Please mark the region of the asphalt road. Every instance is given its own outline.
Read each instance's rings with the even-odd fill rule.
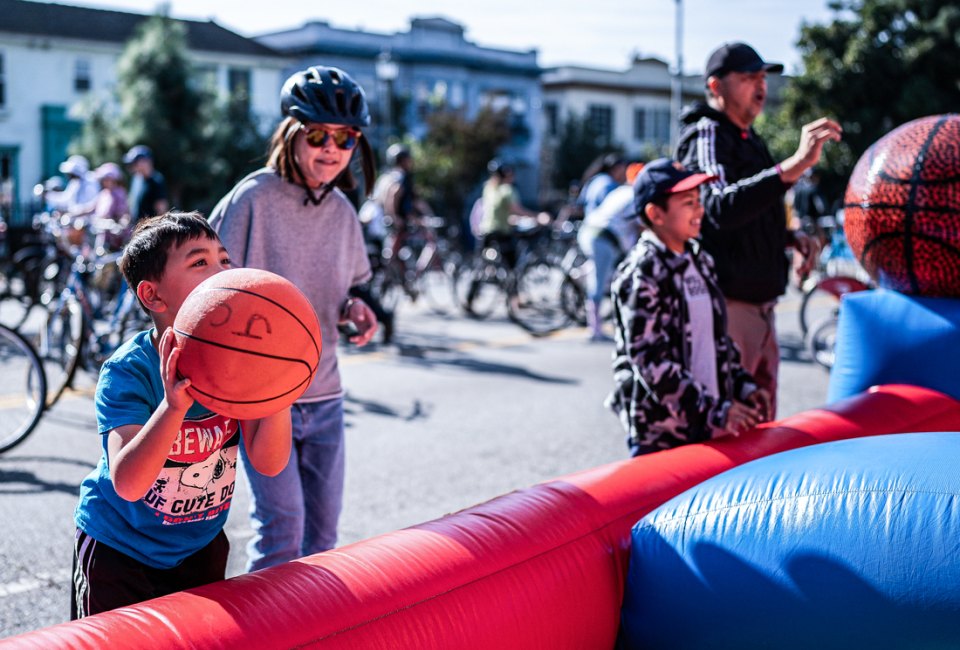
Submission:
[[[405,306],[399,321],[396,345],[341,350],[342,372],[346,388],[347,456],[346,495],[340,530],[342,545],[454,512],[509,491],[576,471],[627,457],[618,422],[601,404],[611,385],[609,344],[588,344],[584,330],[571,328],[546,339],[533,339],[503,318],[482,322],[433,315],[416,306]],[[95,466],[99,451],[90,392],[94,378],[84,377],[79,390],[65,397],[44,419],[33,435],[20,447],[0,458],[0,638],[67,620],[74,509],[79,481]],[[780,416],[821,405],[826,395],[827,373],[812,365],[800,349],[796,320],[797,296],[791,292],[778,308],[782,354]],[[232,547],[228,575],[242,573],[250,530],[246,513],[248,502],[245,484],[238,487],[227,528]]]

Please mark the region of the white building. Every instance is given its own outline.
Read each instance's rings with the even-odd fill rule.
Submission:
[[[654,58],[637,58],[633,60],[629,68],[623,71],[572,66],[564,66],[548,69],[542,77],[544,102],[545,129],[548,137],[557,136],[564,121],[572,117],[588,120],[600,138],[614,147],[622,148],[629,157],[642,158],[669,154],[671,120],[676,120],[671,104],[672,76],[667,62]],[[703,97],[703,82],[699,75],[686,75],[682,85],[682,105]]]
[[[81,127],[76,119],[79,106],[88,98],[111,98],[116,81],[116,63],[127,41],[148,15],[21,0],[0,0],[0,208],[5,218],[21,219],[19,206],[29,204],[33,185],[56,173],[58,165],[65,157],[68,143]],[[183,20],[187,30],[188,52],[198,69],[223,93],[245,87],[253,110],[267,128],[279,118],[278,97],[288,59],[264,45],[230,31],[213,22]]]
[[[545,130],[548,142],[559,133],[564,120],[572,116],[578,119],[588,119],[596,133],[613,147],[620,147],[629,157],[644,159],[671,154],[671,126],[677,127],[679,117],[671,101],[673,78],[668,63],[659,59],[636,57],[625,71],[571,66],[564,66],[547,69],[542,76]],[[696,100],[705,100],[703,73],[684,75],[682,79],[681,108]],[[768,105],[774,107],[779,103],[787,78],[781,75],[770,75],[768,79],[769,93]]]

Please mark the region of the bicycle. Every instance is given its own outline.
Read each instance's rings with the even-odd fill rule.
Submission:
[[[535,336],[547,335],[568,325],[571,320],[563,306],[562,289],[568,276],[562,267],[547,254],[548,247],[544,245],[544,238],[548,231],[544,225],[525,225],[515,231],[516,262],[512,267],[505,259],[501,244],[491,240],[467,263],[457,268],[455,280],[457,301],[464,313],[474,318],[483,319],[490,317],[499,305],[505,304],[508,318]]]
[[[800,326],[805,346],[813,361],[826,369],[831,369],[835,361],[835,348],[840,302],[844,295],[872,289],[873,283],[852,255],[843,233],[841,210],[835,218],[830,216],[818,218],[818,225],[827,242],[824,246],[819,259],[819,273],[808,282],[801,301],[799,313]]]
[[[27,340],[15,330],[0,324],[0,373],[4,378],[3,386],[0,390],[0,453],[6,452],[23,442],[36,427],[45,410],[47,385],[45,373],[39,355]]]
[[[102,246],[80,246],[68,252],[63,251],[44,271],[50,293],[44,301],[48,309],[47,317],[36,338],[36,346],[48,376],[47,407],[53,406],[72,382],[79,367],[96,374],[102,364],[131,334],[150,326],[150,321],[142,311],[131,290],[121,291],[122,283],[116,263],[121,253],[105,251]],[[106,231],[91,227],[89,235],[98,239]]]
[[[439,236],[439,230],[444,226],[444,219],[436,216],[425,216],[414,220],[407,226],[399,246],[392,239],[382,249],[381,257],[373,266],[375,275],[370,288],[386,311],[393,312],[404,294],[414,303],[422,296],[432,312],[440,314],[447,314],[454,292],[453,272],[457,265],[456,257],[447,239]]]
[[[11,229],[6,224],[0,219],[0,317],[6,325],[18,331],[27,321],[34,307],[41,306],[44,294],[44,270],[57,253],[56,243],[36,219],[30,227]]]
[[[814,322],[822,320],[825,315],[829,316],[838,306],[841,297],[847,293],[865,290],[872,288],[872,283],[865,271],[856,261],[846,241],[842,227],[842,210],[836,218],[832,216],[818,218],[818,226],[825,240],[818,261],[817,270],[804,281],[801,287],[803,293],[799,310],[799,322],[801,334],[805,339]]]

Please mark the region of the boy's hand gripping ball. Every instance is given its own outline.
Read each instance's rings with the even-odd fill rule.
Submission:
[[[188,391],[198,402],[220,414],[237,419],[256,419],[273,414],[292,404],[308,387],[318,367],[321,351],[321,333],[315,311],[305,296],[289,280],[268,271],[246,268],[223,271],[200,283],[185,300],[175,319],[174,330],[181,353],[178,364],[178,374],[191,380]]]

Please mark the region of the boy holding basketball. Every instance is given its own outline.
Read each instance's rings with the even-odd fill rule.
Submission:
[[[177,312],[192,289],[207,278],[232,266],[218,235],[198,213],[171,213],[140,221],[118,264],[126,280],[154,321],[154,329],[142,332],[120,347],[102,367],[94,401],[103,450],[98,466],[82,481],[75,519],[77,527],[71,615],[74,619],[224,579],[229,545],[223,530],[233,494],[239,444],[243,444],[256,470],[272,476],[283,470],[290,453],[291,429],[289,408],[259,420],[240,422],[210,411],[188,396],[189,378],[177,378],[178,353],[172,328]]]
[[[726,332],[726,316],[711,257],[697,243],[704,211],[698,187],[716,177],[685,170],[679,163],[665,158],[646,164],[634,183],[635,207],[648,229],[620,267],[612,286],[615,322],[614,392],[607,401],[628,433],[628,446],[634,456],[744,431],[767,419],[771,398],[740,365],[739,352]]]

